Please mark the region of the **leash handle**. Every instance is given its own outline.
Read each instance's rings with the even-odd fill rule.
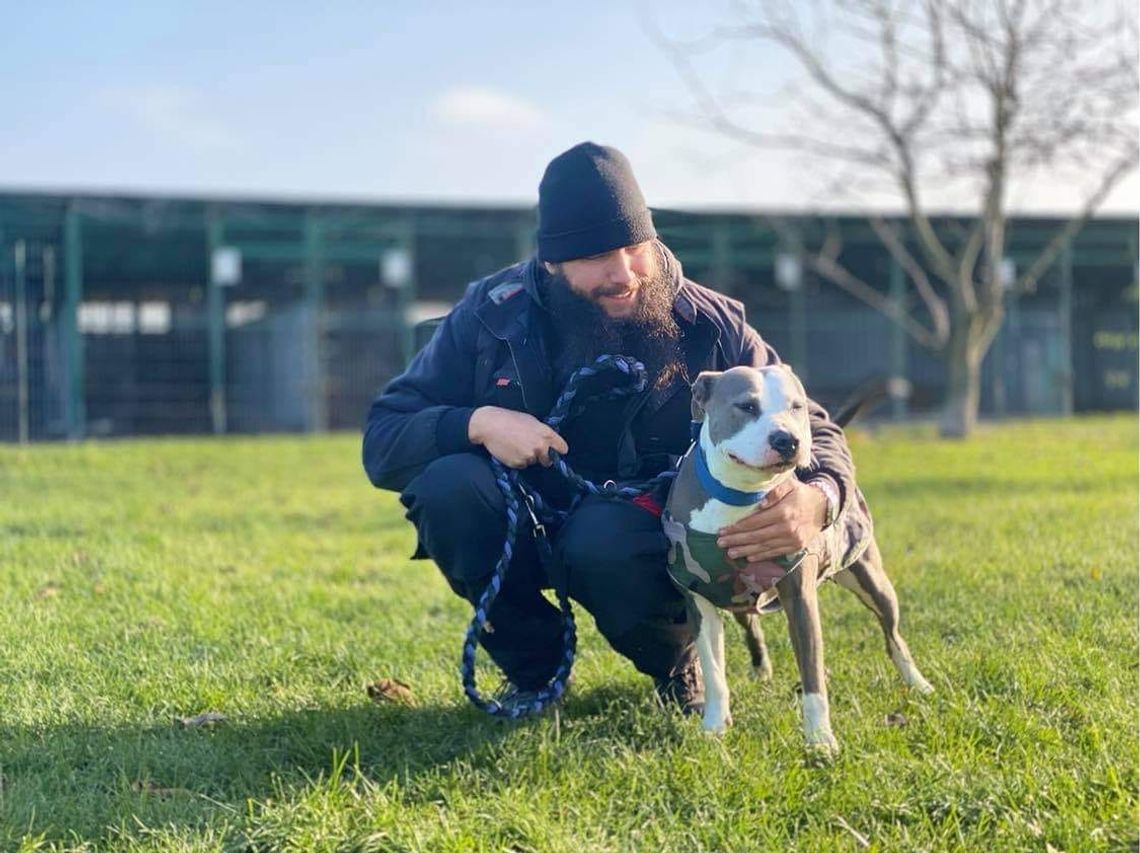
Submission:
[[[555,586],[563,623],[563,655],[549,683],[539,691],[533,701],[505,707],[495,699],[482,696],[476,686],[475,661],[479,632],[493,630],[488,614],[501,588],[514,554],[521,511],[524,507],[531,520],[533,534],[542,560],[549,561],[553,555],[542,516],[559,522],[574,509],[583,494],[603,495],[630,500],[672,478],[676,473],[668,470],[644,483],[621,486],[610,480],[600,487],[575,473],[556,450],[549,449],[549,458],[556,469],[575,487],[576,494],[567,512],[559,511],[545,504],[539,495],[526,487],[517,471],[509,469],[492,456],[491,461],[497,484],[506,501],[507,533],[502,551],[489,583],[479,598],[465,636],[461,660],[461,677],[465,695],[477,707],[494,716],[517,719],[540,712],[564,693],[575,660],[577,636],[575,620],[565,583]],[[647,385],[645,366],[635,358],[619,355],[601,355],[593,363],[574,372],[545,422],[558,432],[567,419],[581,412],[589,402],[599,398],[610,399],[641,393]],[[605,370],[615,370],[629,378],[623,384],[575,402],[580,383]]]
[[[506,707],[496,700],[482,696],[477,689],[475,675],[475,660],[479,631],[493,630],[488,620],[490,608],[499,593],[514,552],[522,503],[532,518],[537,544],[544,558],[549,558],[551,551],[545,528],[534,513],[527,490],[522,485],[517,474],[492,457],[492,465],[496,473],[496,482],[506,498],[508,528],[503,550],[490,581],[480,597],[465,636],[461,664],[461,676],[465,694],[472,704],[493,716],[515,719],[538,713],[564,693],[575,658],[577,636],[575,623],[569,597],[564,588],[556,589],[563,621],[563,655],[551,681],[539,691],[531,702]]]

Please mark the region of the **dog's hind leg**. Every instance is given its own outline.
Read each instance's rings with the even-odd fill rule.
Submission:
[[[731,725],[730,698],[725,669],[724,640],[724,626],[720,611],[715,606],[699,595],[692,595],[691,600],[700,614],[699,627],[696,642],[705,684],[705,709],[703,719],[703,730],[709,733],[722,734]]]
[[[879,621],[885,637],[887,652],[906,685],[924,694],[932,693],[934,689],[917,668],[907,645],[899,630],[899,610],[896,593],[890,580],[883,569],[881,554],[876,543],[872,540],[863,555],[849,567],[834,576],[834,580],[840,585],[854,593],[865,606],[875,614]]]
[[[788,619],[789,631],[801,679],[803,728],[808,746],[829,753],[836,753],[839,748],[831,728],[823,652],[823,641],[817,595],[818,556],[810,555],[802,560],[798,568],[785,575],[777,584],[779,598]]]
[[[746,644],[750,654],[754,674],[762,681],[770,681],[772,677],[772,665],[761,626],[759,614],[754,612],[734,612],[734,616],[737,622],[744,628]]]

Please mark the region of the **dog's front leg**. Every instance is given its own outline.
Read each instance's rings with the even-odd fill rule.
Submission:
[[[700,618],[696,641],[698,654],[701,662],[705,689],[705,708],[702,725],[705,732],[713,734],[723,734],[731,723],[730,699],[725,670],[724,641],[724,628],[720,610],[699,595],[693,595],[691,599],[696,608]]]
[[[802,560],[798,568],[786,575],[777,584],[778,594],[788,620],[790,635],[801,679],[803,727],[808,746],[833,753],[838,751],[838,744],[831,730],[824,665],[822,632],[817,597],[818,558],[812,554]]]

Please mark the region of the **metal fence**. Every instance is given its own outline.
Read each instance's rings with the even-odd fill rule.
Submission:
[[[297,205],[55,196],[0,196],[0,441],[30,441],[97,436],[359,429],[372,398],[415,351],[414,324],[446,311],[467,282],[528,255],[534,217],[530,210]],[[1052,413],[1137,406],[1136,225],[1134,221],[1092,222],[1074,249],[1030,297],[1009,297],[1006,322],[984,366],[983,409],[990,413]],[[742,299],[760,332],[804,377],[814,397],[835,404],[871,375],[906,375],[914,387],[910,412],[936,408],[944,382],[942,363],[912,343],[888,319],[823,282],[806,278],[792,287],[777,274],[778,238],[753,216],[659,213],[657,226],[693,278]],[[893,298],[907,299],[900,272],[877,245],[855,241],[855,262]]]

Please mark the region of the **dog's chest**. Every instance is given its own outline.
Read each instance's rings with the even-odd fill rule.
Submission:
[[[753,611],[776,603],[775,583],[798,565],[802,553],[756,563],[740,559],[730,559],[717,543],[717,533],[698,530],[678,522],[667,512],[662,516],[665,534],[669,540],[668,571],[673,582],[681,589],[700,596],[720,608],[735,611]]]
[[[729,505],[710,497],[704,504],[690,512],[688,527],[700,532],[708,534],[716,534],[723,528],[731,525],[756,511],[756,505],[740,506]]]

